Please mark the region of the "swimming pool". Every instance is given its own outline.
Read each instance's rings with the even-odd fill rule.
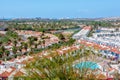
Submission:
[[[95,69],[99,69],[100,68],[100,64],[99,66],[98,64],[94,62],[87,61],[85,62],[81,62],[77,64],[76,63],[74,67],[78,69],[84,69],[85,68],[95,70]]]

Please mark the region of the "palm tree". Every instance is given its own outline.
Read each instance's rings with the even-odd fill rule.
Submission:
[[[40,45],[41,46],[42,42],[43,41],[39,40],[38,45]],[[41,48],[42,47],[40,47],[40,48]]]
[[[33,44],[35,45],[35,49],[36,47],[37,49],[38,43]]]
[[[33,37],[28,37],[29,46],[32,46],[34,39],[33,41]]]
[[[3,46],[0,47],[2,54],[3,52],[3,56],[5,56],[5,47]]]
[[[28,46],[28,44],[26,43],[24,43],[24,48],[27,52]]]
[[[0,58],[2,58],[3,54],[0,49]]]
[[[5,49],[4,46],[1,46],[0,49],[0,57],[2,58],[5,54],[4,53]]]
[[[115,71],[114,74],[114,78],[117,80],[119,80],[120,79],[120,75],[118,71]]]
[[[37,42],[38,38],[37,40],[37,37],[36,37],[30,36],[32,37],[28,37],[29,47],[32,48],[30,47],[36,43],[33,42]]]
[[[77,51],[73,51],[72,55],[71,52],[70,54],[69,52],[67,57],[66,54],[60,55],[55,53],[56,54],[56,56],[52,56],[52,59],[48,59],[44,57],[40,58],[39,57],[35,57],[35,61],[28,63],[25,68],[28,72],[28,74],[27,78],[30,78],[28,77],[40,80],[50,79],[51,80],[57,79],[58,80],[74,80],[72,79],[81,80],[91,80],[94,78],[88,77],[85,75],[88,74],[89,70],[90,69],[82,69],[82,72],[80,68],[80,70],[77,70],[72,66],[74,61],[80,59],[81,56],[79,50]],[[52,55],[55,54],[53,53],[49,53]],[[72,56],[75,54],[77,56]],[[80,72],[77,72],[78,71]]]
[[[64,35],[63,34],[59,34],[59,36],[58,36],[61,41],[64,41],[65,39]]]
[[[15,55],[17,52],[17,47],[13,46],[12,49],[12,51]]]
[[[42,42],[44,47],[45,49],[45,42],[44,38]]]
[[[0,42],[0,46],[2,46],[3,42],[1,40]]]
[[[10,51],[9,50],[5,50],[6,57],[7,56],[11,55],[10,54]]]
[[[0,51],[2,55],[2,58],[4,56],[5,57],[4,59],[6,62],[6,56],[9,54],[5,51],[7,51],[4,46],[1,46],[0,49]]]
[[[18,47],[19,52],[22,53],[22,51],[23,45],[22,45]]]
[[[18,43],[16,39],[13,41],[14,46],[16,47],[17,43]]]

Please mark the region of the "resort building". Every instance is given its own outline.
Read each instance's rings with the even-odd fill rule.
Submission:
[[[79,31],[79,32],[74,35],[73,34],[73,39],[79,39],[84,36],[87,36],[91,30],[93,28],[90,26],[85,26],[87,27],[83,27],[83,29]]]
[[[80,43],[88,46],[91,47],[97,48],[100,52],[101,53],[104,55],[109,56],[115,57],[116,59],[120,59],[120,52],[119,47],[120,49],[120,44],[116,44],[115,42],[111,42],[110,44],[109,40],[105,40],[100,38],[91,38],[85,37],[81,39],[80,42]]]
[[[95,38],[100,37],[120,37],[120,32],[102,32],[100,33],[93,33],[93,37]]]

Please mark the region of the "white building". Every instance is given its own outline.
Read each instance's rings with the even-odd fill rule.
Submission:
[[[88,35],[92,28],[93,27],[87,26],[85,27],[77,33],[74,35],[73,34],[73,39],[80,39],[80,38]]]

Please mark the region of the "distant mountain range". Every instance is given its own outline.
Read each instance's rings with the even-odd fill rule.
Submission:
[[[102,17],[104,18],[73,18],[76,20],[88,20],[101,21],[115,21],[120,20],[120,17],[104,17],[106,18]]]
[[[120,20],[120,17],[108,17],[104,18],[100,18],[94,20],[101,21],[115,21]]]
[[[4,19],[0,19],[0,21],[5,21],[18,20],[88,20],[101,21],[115,21],[120,20],[120,17],[107,17],[103,18],[105,17],[101,18],[64,18],[58,19],[46,18],[42,18],[39,17],[35,18],[12,18],[6,19],[8,18]]]

